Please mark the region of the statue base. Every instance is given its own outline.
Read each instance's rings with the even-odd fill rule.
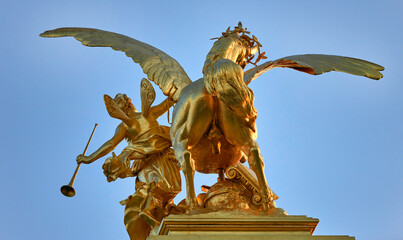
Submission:
[[[285,215],[281,216],[265,215],[255,215],[239,211],[220,211],[218,212],[202,213],[196,214],[170,215],[163,220],[158,230],[152,235],[148,237],[148,240],[199,240],[204,239],[209,240],[218,239],[222,240],[231,239],[261,240],[263,239],[282,240],[354,240],[354,237],[346,236],[312,236],[313,233],[319,221],[318,219],[304,216],[293,216]]]

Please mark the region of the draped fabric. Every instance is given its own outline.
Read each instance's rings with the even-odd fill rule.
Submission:
[[[155,126],[157,127],[148,129],[140,133],[135,137],[128,140],[129,145],[123,150],[121,155],[127,155],[129,160],[134,160],[130,168],[134,176],[137,176],[136,192],[142,186],[154,192],[154,195],[164,201],[168,201],[181,191],[181,181],[178,162],[175,157],[171,145],[171,140],[169,134],[169,128],[164,126]]]

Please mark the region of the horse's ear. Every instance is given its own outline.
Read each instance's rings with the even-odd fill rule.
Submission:
[[[113,98],[112,99],[109,95],[105,94],[104,96],[104,100],[106,108],[108,112],[111,117],[119,119],[126,123],[130,121],[130,119],[120,108]]]

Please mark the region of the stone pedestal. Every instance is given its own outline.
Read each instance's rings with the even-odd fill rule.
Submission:
[[[253,215],[243,212],[233,211],[231,212],[222,212],[204,213],[188,215],[170,215],[163,220],[156,234],[148,237],[149,240],[200,240],[204,239],[209,240],[217,239],[222,240],[240,240],[244,239],[251,240],[260,240],[264,239],[273,240],[352,240],[356,238],[345,236],[314,236],[312,235],[319,221],[318,219],[304,216],[279,216]]]

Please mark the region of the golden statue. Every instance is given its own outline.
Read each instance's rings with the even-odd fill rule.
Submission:
[[[253,105],[254,97],[253,92],[247,85],[262,74],[276,67],[286,67],[314,75],[320,74],[331,71],[339,71],[370,78],[375,80],[382,78],[383,67],[373,63],[358,59],[340,56],[313,54],[290,56],[256,65],[259,60],[266,59],[265,53],[260,52],[261,45],[256,38],[239,24],[233,31],[229,27],[216,41],[207,56],[203,69],[203,78],[192,82],[178,62],[168,55],[160,50],[147,44],[120,34],[95,29],[83,28],[61,28],[44,32],[39,36],[46,37],[61,37],[72,36],[86,46],[95,47],[107,47],[124,52],[141,66],[148,78],[160,87],[163,93],[175,104],[170,134],[176,158],[180,163],[185,177],[187,194],[186,203],[189,212],[199,207],[194,188],[194,171],[205,173],[219,173],[221,181],[227,168],[235,167],[241,159],[247,159],[250,167],[256,175],[258,191],[261,195],[261,210],[275,209],[275,194],[269,189],[264,172],[264,166],[259,147],[256,141],[257,136],[256,121],[257,114]],[[256,66],[244,72],[244,68],[250,63]],[[256,55],[256,62],[251,62]]]
[[[126,205],[124,223],[131,239],[146,239],[152,229],[158,226],[163,218],[169,214],[170,209],[173,205],[173,199],[181,190],[181,181],[178,163],[174,156],[169,133],[169,127],[159,125],[157,119],[173,105],[168,99],[158,105],[151,107],[155,97],[154,89],[148,80],[142,79],[141,86],[142,112],[137,112],[130,99],[124,94],[117,94],[114,99],[107,95],[103,96],[109,115],[122,121],[118,126],[113,137],[88,157],[82,154],[77,157],[77,163],[91,163],[109,153],[122,141],[126,138],[128,145],[117,157],[113,152],[111,157],[107,158],[103,166],[104,173],[109,182],[122,178],[137,176],[136,181],[136,192],[120,204]]]

